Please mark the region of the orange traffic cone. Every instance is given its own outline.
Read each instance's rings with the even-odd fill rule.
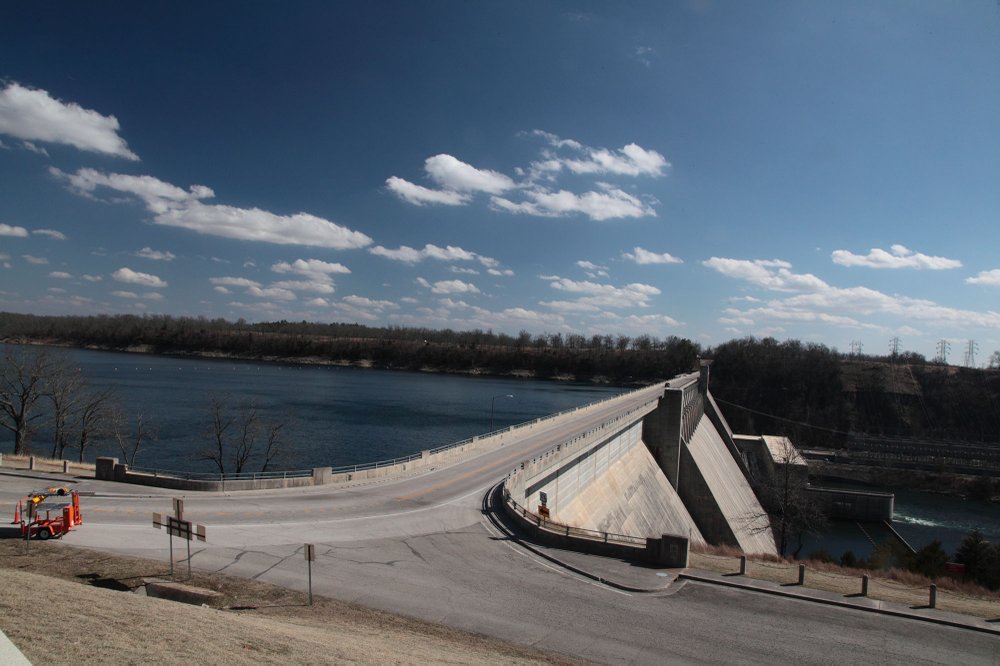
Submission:
[[[20,516],[20,512],[21,502],[19,501],[15,507],[14,519],[11,524],[17,524],[21,522]]]

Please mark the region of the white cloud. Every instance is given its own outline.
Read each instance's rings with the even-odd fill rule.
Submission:
[[[481,272],[475,269],[457,266],[452,266],[448,269],[452,272],[457,274],[472,275],[479,275]]]
[[[21,143],[25,149],[31,152],[41,155],[45,157],[49,157],[49,153],[46,149],[35,144],[29,141],[25,141]]]
[[[38,265],[45,265],[49,263],[47,258],[34,256],[32,255],[26,254],[22,256],[25,261],[31,264]]]
[[[350,295],[341,299],[341,301],[350,305],[361,308],[382,310],[387,309],[398,309],[398,305],[390,301],[384,300],[374,300],[369,298],[356,295]]]
[[[412,183],[395,175],[386,179],[386,185],[389,190],[404,200],[414,205],[437,204],[454,206],[467,204],[470,200],[469,196],[453,191],[436,190]]]
[[[66,293],[66,290],[62,288],[56,287],[51,287],[47,289],[49,292],[54,293],[60,294],[61,293]]]
[[[503,269],[490,268],[486,271],[490,275],[500,277],[511,277],[515,274],[513,270],[509,269]]]
[[[221,294],[227,295],[231,293],[231,290],[224,286],[216,286],[212,289],[217,292]]]
[[[629,194],[618,188],[601,183],[603,191],[591,191],[578,195],[567,190],[552,191],[542,188],[531,189],[524,194],[528,200],[519,202],[496,196],[492,197],[491,201],[495,209],[513,213],[552,217],[580,213],[596,221],[625,218],[656,217],[655,210],[638,198]]]
[[[469,293],[476,294],[481,292],[474,284],[461,281],[462,280],[451,280],[437,281],[432,284],[420,276],[416,281],[419,285],[430,290],[436,294],[448,294]]]
[[[813,322],[852,328],[869,328],[881,331],[892,331],[890,327],[864,321],[859,317],[894,317],[909,321],[924,321],[937,325],[951,325],[969,327],[1000,328],[1000,313],[991,311],[979,312],[944,306],[927,300],[887,294],[865,287],[838,288],[832,286],[810,274],[801,275],[792,273],[788,262],[777,260],[751,261],[713,258],[703,263],[725,275],[746,281],[777,292],[793,292],[794,295],[769,301],[763,305],[743,310],[732,308],[726,310],[726,316],[719,322],[744,326],[758,325],[761,319],[778,321]]]
[[[281,215],[255,208],[247,209],[224,205],[204,204],[201,199],[215,197],[211,188],[194,184],[188,191],[150,176],[133,176],[118,174],[103,174],[92,169],[81,169],[75,174],[66,174],[56,169],[49,169],[54,175],[67,181],[74,190],[88,196],[101,187],[134,195],[142,200],[154,215],[153,222],[160,225],[184,228],[199,233],[233,239],[288,245],[301,245],[337,249],[354,249],[368,246],[372,242],[369,236],[307,213]]]
[[[607,266],[602,266],[586,260],[578,260],[576,263],[577,266],[585,270],[592,271],[606,270]]]
[[[115,271],[112,276],[115,280],[123,283],[132,284],[155,288],[164,288],[169,284],[157,276],[150,274],[135,271],[126,267],[122,267]]]
[[[210,283],[217,286],[222,286],[243,287],[247,288],[252,287],[261,287],[260,283],[246,278],[238,277],[214,277],[209,279]]]
[[[620,149],[592,148],[575,141],[562,139],[551,133],[535,130],[532,134],[544,138],[549,145],[557,149],[567,148],[576,153],[583,153],[583,157],[560,157],[550,152],[543,153],[544,161],[532,163],[532,169],[539,172],[554,171],[565,168],[576,174],[609,174],[627,176],[661,176],[671,165],[663,155],[654,150],[647,150],[634,143],[629,143]]]
[[[177,256],[171,252],[154,250],[147,246],[136,252],[135,255],[139,257],[157,261],[173,261]]]
[[[426,173],[441,189],[430,189],[395,176],[386,179],[387,188],[406,201],[418,205],[426,204],[467,205],[478,192],[488,194],[494,210],[545,217],[551,217],[581,213],[594,220],[655,216],[654,198],[635,196],[612,184],[597,183],[598,189],[580,193],[540,186],[539,181],[554,182],[562,171],[577,175],[642,176],[661,176],[670,165],[662,154],[631,143],[617,150],[591,148],[571,139],[563,139],[551,133],[535,130],[529,134],[544,138],[549,147],[542,151],[541,159],[531,162],[528,168],[515,167],[514,172],[525,181],[520,183],[498,171],[479,169],[449,154],[440,154],[427,158],[424,165]],[[513,190],[524,190],[523,197],[499,196]],[[558,151],[571,151],[571,156],[560,155]]]
[[[681,259],[675,257],[668,253],[657,253],[649,251],[637,246],[631,252],[623,252],[622,257],[641,265],[656,264],[674,264],[683,263]]]
[[[147,300],[160,301],[164,299],[164,297],[161,293],[155,292],[147,292],[142,294],[142,298]]]
[[[103,280],[103,277],[98,275],[93,275],[85,274],[81,276],[85,281],[92,282],[99,282]]]
[[[652,47],[644,46],[638,46],[634,49],[633,58],[648,68],[652,63],[652,56],[656,54],[656,50]]]
[[[321,297],[316,297],[306,301],[306,305],[317,307],[327,307],[331,304],[327,300]]]
[[[288,301],[296,299],[296,295],[291,290],[279,287],[270,287],[264,288],[252,286],[247,289],[247,293],[258,298],[264,298]]]
[[[129,149],[125,141],[118,134],[120,127],[118,120],[113,116],[105,116],[74,103],[66,103],[51,97],[47,91],[25,87],[11,82],[0,94],[0,133],[15,137],[26,142],[35,141],[70,145],[80,150],[105,154],[138,161],[138,156]]]
[[[859,266],[880,269],[895,269],[908,268],[938,270],[958,268],[963,265],[960,261],[943,257],[931,256],[920,253],[915,253],[904,246],[895,243],[888,251],[873,247],[867,255],[858,255],[846,250],[836,250],[831,255],[834,263],[845,266]]]
[[[312,293],[331,294],[335,292],[335,288],[332,282],[328,280],[290,280],[274,282],[268,286],[272,289],[279,289],[293,291],[303,291]]]
[[[67,237],[61,232],[56,230],[48,229],[36,229],[31,232],[32,234],[45,236],[55,240],[66,240]]]
[[[582,295],[574,301],[563,300],[543,302],[539,304],[552,309],[565,312],[594,312],[609,308],[648,307],[651,298],[662,293],[659,289],[651,285],[639,283],[633,283],[620,287],[588,281],[577,281],[555,276],[539,276],[544,280],[548,281],[551,287],[559,291]]]
[[[791,264],[780,260],[740,260],[736,259],[712,257],[708,260],[702,262],[704,266],[711,268],[728,277],[742,279],[766,288],[778,291],[797,291],[821,289],[827,286],[825,282],[811,274],[795,274],[790,271]]]
[[[122,298],[133,299],[137,299],[140,297],[137,293],[130,291],[113,291],[110,295]]]
[[[70,273],[62,271],[51,271],[48,276],[51,278],[62,279],[70,279],[73,277]]]
[[[315,259],[298,259],[291,263],[285,262],[278,262],[272,265],[271,270],[277,273],[295,273],[311,277],[320,276],[326,277],[332,274],[351,274],[350,269],[339,263],[333,263]]]
[[[0,236],[21,237],[27,237],[28,233],[27,229],[23,227],[8,225],[0,222]]]
[[[440,154],[425,159],[425,170],[432,179],[447,190],[465,192],[483,192],[491,194],[499,194],[515,187],[515,183],[508,176],[492,170],[480,170],[447,154]]]
[[[410,264],[415,264],[430,259],[448,262],[455,261],[476,261],[485,267],[494,268],[498,267],[499,263],[496,259],[475,253],[456,246],[441,247],[431,244],[427,244],[420,250],[407,246],[402,246],[396,249],[390,249],[379,245],[368,250],[371,254],[392,260]]]
[[[992,286],[1000,286],[1000,269],[994,269],[986,271],[981,271],[974,277],[967,278],[965,282],[969,284],[976,284]]]

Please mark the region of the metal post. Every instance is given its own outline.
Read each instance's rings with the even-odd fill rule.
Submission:
[[[739,575],[746,575],[747,569],[747,557],[744,555],[740,555],[740,564]]]
[[[308,572],[309,603],[311,607],[313,604],[312,580],[311,569],[311,560],[307,560]]]
[[[869,581],[869,577],[867,574],[862,576],[862,583],[861,596],[866,597],[868,596]]]
[[[188,576],[189,581],[192,577],[191,564],[191,552],[190,548],[191,544],[191,535],[189,534],[186,541],[187,545],[187,554]]]
[[[937,584],[931,584],[929,588],[929,608],[936,608],[937,588]]]
[[[798,585],[804,585],[805,575],[805,564],[799,564],[798,575]]]
[[[174,562],[172,544],[172,534],[168,529],[170,549],[170,575],[173,576],[174,574]]]

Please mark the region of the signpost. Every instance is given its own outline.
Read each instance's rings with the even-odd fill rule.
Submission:
[[[304,544],[304,555],[307,562],[308,576],[309,605],[313,606],[312,582],[311,567],[312,563],[315,559],[315,549],[314,544],[308,544]]]
[[[173,498],[173,508],[176,515],[163,517],[160,513],[153,513],[153,526],[159,529],[166,527],[169,536],[170,550],[170,575],[174,575],[174,564],[172,540],[174,536],[186,539],[187,545],[188,579],[192,577],[191,566],[191,557],[190,546],[191,540],[195,538],[203,542],[206,541],[206,530],[204,525],[195,525],[188,521],[183,519],[184,501],[179,498]]]

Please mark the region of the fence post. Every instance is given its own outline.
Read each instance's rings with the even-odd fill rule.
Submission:
[[[63,469],[62,470],[64,474],[69,472],[69,467],[70,463],[69,461],[64,459],[62,462],[64,464],[62,465]]]
[[[739,575],[746,575],[747,569],[747,557],[744,555],[740,555],[740,562]]]
[[[798,571],[798,585],[804,585],[805,573],[805,565],[800,563]]]
[[[869,577],[866,573],[862,578],[862,583],[861,596],[866,597],[868,596],[869,581]]]
[[[931,584],[929,587],[929,608],[936,608],[937,588],[937,584]]]

